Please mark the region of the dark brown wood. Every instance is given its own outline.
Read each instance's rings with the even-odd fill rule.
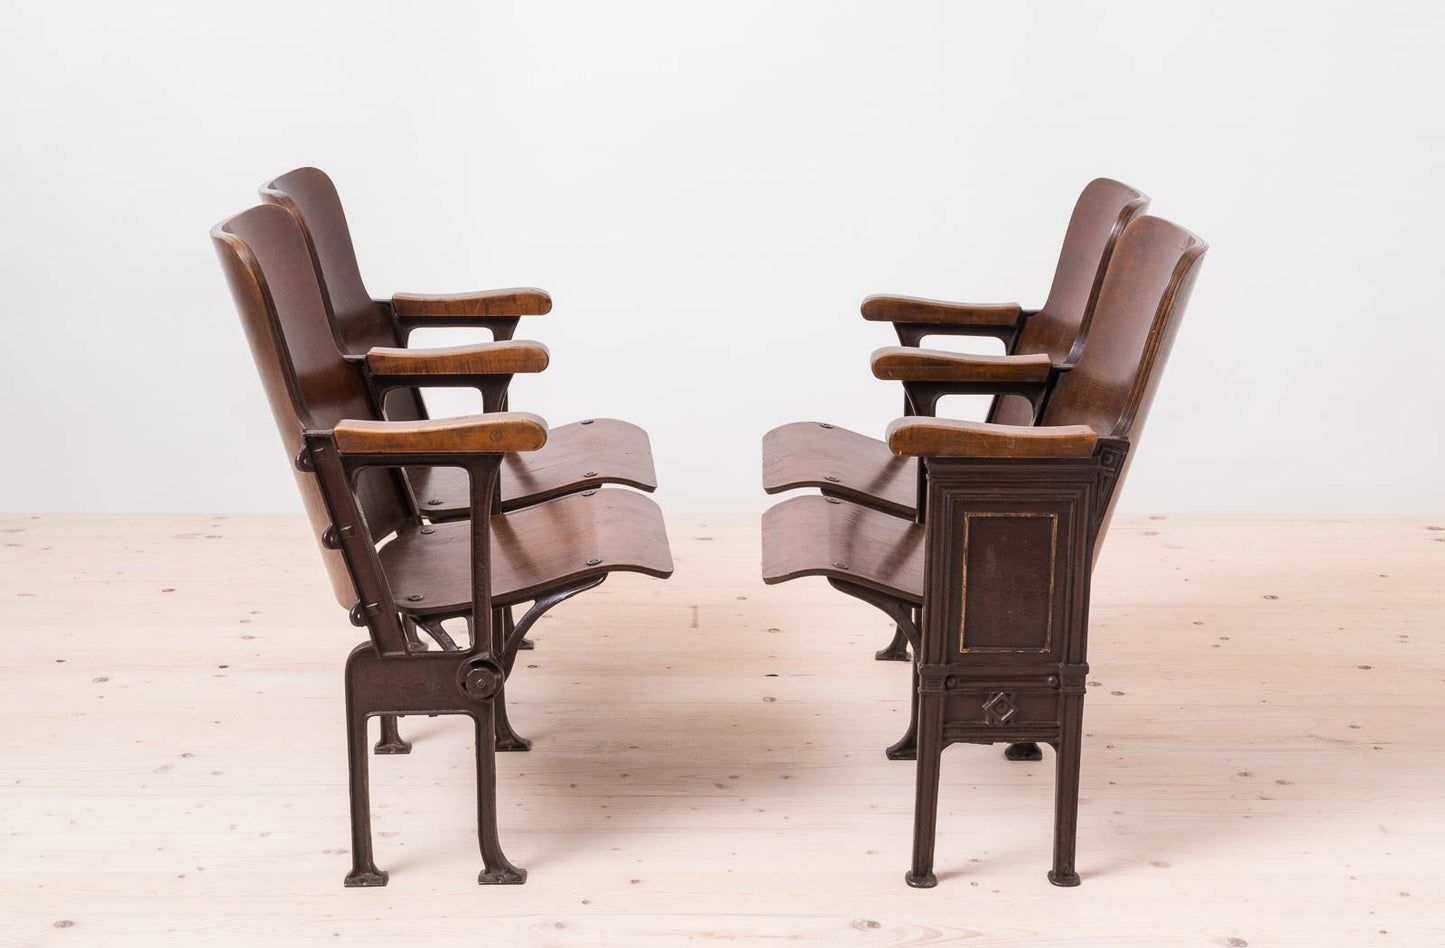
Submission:
[[[389,386],[381,400],[385,417],[392,420],[424,419],[429,416],[419,388],[423,385],[457,386],[461,377],[454,373],[409,373],[389,352],[406,345],[411,330],[421,325],[472,326],[489,330],[498,341],[511,339],[521,316],[548,313],[553,301],[543,289],[515,288],[449,295],[397,294],[390,302],[372,299],[362,280],[346,216],[333,181],[320,169],[301,167],[261,186],[262,200],[284,208],[296,217],[307,244],[338,343],[346,354],[359,358],[382,349],[389,354],[376,363],[385,367],[378,380],[395,379],[405,384]],[[645,438],[640,443],[647,456],[638,455],[639,442],[635,437],[616,443],[600,439],[584,439],[590,455],[580,459],[573,450],[554,451],[551,445],[507,464],[514,475],[504,480],[498,506],[505,509],[602,484],[622,484],[651,492],[657,488],[657,479]],[[419,468],[408,470],[402,483],[414,492],[414,504],[439,519],[466,515],[465,487],[454,491],[456,477],[447,473],[440,476],[449,482],[445,489],[438,487],[436,475]],[[489,411],[507,407],[506,378],[500,378],[482,393]],[[526,364],[545,367],[547,359],[535,358]],[[576,470],[574,475],[559,481],[560,472]],[[515,371],[541,371],[519,366]]]
[[[260,193],[263,201],[285,208],[297,218],[338,339],[347,353],[362,355],[372,347],[402,344],[405,339],[398,339],[388,304],[372,299],[363,282],[344,210],[333,182],[322,170],[308,167],[293,170],[261,186]]]
[[[876,550],[888,516],[851,503],[816,497],[786,501],[764,515],[763,579],[774,583],[800,575],[826,575],[834,586],[885,611],[915,647],[913,725],[888,756],[917,758],[914,854],[908,885],[932,887],[940,754],[951,743],[1007,743],[1021,750],[1036,742],[1050,743],[1057,753],[1055,842],[1050,881],[1063,886],[1079,884],[1074,859],[1087,653],[1087,621],[1092,569],[1206,247],[1198,237],[1162,219],[1141,216],[1124,228],[1100,288],[1090,337],[1072,370],[1060,376],[1037,428],[904,417],[889,427],[893,447],[921,455],[928,515],[922,526],[894,521],[901,530],[922,531],[925,566],[922,594],[871,556],[846,570],[825,561],[852,542]],[[789,506],[807,501],[806,517]],[[921,602],[921,624],[909,610]]]
[[[396,293],[391,298],[392,309],[397,317],[413,319],[435,318],[443,325],[446,317],[538,316],[548,314],[552,308],[552,299],[546,291],[532,287],[478,291],[467,293],[433,295],[410,293]]]
[[[369,640],[353,649],[345,671],[353,866],[344,883],[349,886],[384,886],[388,876],[375,865],[370,824],[367,720],[382,717],[381,752],[405,752],[410,746],[396,734],[395,716],[406,714],[465,714],[475,720],[478,785],[478,842],[484,864],[478,883],[520,884],[527,873],[509,862],[499,841],[495,753],[531,746],[512,732],[505,713],[505,684],[524,634],[545,611],[621,570],[668,576],[673,566],[659,509],[650,500],[624,491],[584,492],[513,514],[493,514],[504,452],[537,449],[546,442],[546,424],[536,416],[503,412],[474,418],[383,420],[362,365],[339,352],[307,242],[297,217],[280,207],[264,204],[220,224],[211,232],[310,519],[310,531],[320,543],[337,598],[354,625],[367,627]],[[401,479],[402,466],[461,468],[467,477],[470,519],[443,525],[426,524]],[[469,640],[460,648],[441,622],[465,618]],[[528,599],[534,604],[514,623],[507,608]],[[432,652],[421,642],[423,629],[442,650]]]
[[[1088,457],[1094,453],[1098,434],[1086,425],[1054,426],[1013,426],[948,419],[908,417],[896,420],[886,428],[885,439],[891,450],[899,455],[992,458],[1043,458]]]
[[[640,427],[623,421],[598,417],[549,429],[547,444],[539,450],[523,455],[509,454],[503,460],[500,473],[500,510],[507,511],[610,483],[650,490],[656,486],[649,435]],[[408,469],[407,475],[419,505],[429,519],[445,520],[465,517],[470,509],[466,473],[456,468],[437,467]],[[607,476],[593,466],[598,457],[608,458]]]
[[[880,380],[948,382],[1000,382],[1041,385],[1049,381],[1053,367],[1048,354],[1036,354],[994,356],[967,354],[900,346],[880,348],[873,353],[870,361],[874,376]]]
[[[441,348],[420,349],[388,347],[374,347],[366,353],[366,365],[373,375],[461,376],[474,375],[505,375],[542,372],[550,362],[550,353],[543,344],[527,341],[502,341]]]
[[[1146,209],[1150,200],[1140,190],[1102,177],[1089,183],[1080,195],[1070,219],[1047,301],[1039,311],[1022,310],[1015,304],[976,305],[889,295],[871,296],[861,306],[864,319],[893,322],[903,349],[887,348],[874,353],[874,370],[879,379],[917,379],[906,384],[905,414],[932,415],[939,398],[949,394],[995,394],[987,420],[1010,425],[1032,425],[1057,373],[1042,371],[1030,384],[998,378],[980,381],[987,359],[964,366],[969,357],[917,348],[930,335],[981,335],[1002,338],[1011,357],[1030,356],[1061,371],[1071,368],[1079,358],[1113,249],[1123,228]],[[905,494],[898,494],[897,466],[889,467],[893,455],[881,441],[854,433],[822,441],[802,426],[787,425],[770,432],[764,443],[764,487],[770,493],[807,486],[830,492],[827,476],[845,476],[852,489],[838,495],[910,519],[921,518],[921,481],[912,477]],[[903,653],[900,637],[879,655],[897,658]],[[906,359],[909,349],[920,353],[917,360]],[[959,377],[949,377],[955,365]]]
[[[402,422],[365,419],[347,419],[337,422],[333,430],[336,445],[343,453],[358,455],[430,455],[453,452],[489,453],[535,451],[546,443],[548,430],[544,419],[528,413],[510,412]]]
[[[985,327],[1015,330],[1023,313],[1022,308],[1016,303],[977,305],[906,296],[874,295],[865,299],[860,308],[861,314],[865,320],[910,324],[926,324],[934,326]]]
[[[532,600],[554,588],[620,571],[634,572],[664,578],[671,574],[673,565],[665,534],[656,529],[661,514],[653,500],[628,490],[611,488],[572,494],[491,518],[491,595],[494,606],[507,606]],[[379,549],[380,559],[389,579],[397,608],[405,614],[420,616],[456,615],[469,607],[471,566],[468,522],[455,521],[407,528]]]
[[[798,422],[773,429],[763,439],[763,486],[766,493],[773,494],[804,487],[817,487],[827,495],[847,499],[912,521],[918,488],[918,464],[915,459],[896,456],[884,442],[828,423],[816,422]]]
[[[913,605],[924,601],[924,527],[895,517],[836,499],[813,495],[790,498],[770,508],[763,516],[763,576],[765,583],[775,584],[806,576],[824,576],[879,590]]]

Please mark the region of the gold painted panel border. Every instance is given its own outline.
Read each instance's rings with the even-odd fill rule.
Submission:
[[[1054,588],[1056,568],[1059,513],[983,512],[964,514],[961,568],[962,597],[960,607],[959,650],[964,653],[972,652],[1045,654],[1051,651],[1054,613]],[[1048,518],[1051,522],[1048,603],[1044,646],[1040,648],[1004,648],[992,647],[970,648],[966,644],[967,580],[970,523],[973,518]]]

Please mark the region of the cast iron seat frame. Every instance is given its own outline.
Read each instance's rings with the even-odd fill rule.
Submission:
[[[517,739],[507,723],[503,688],[513,669],[518,644],[532,624],[552,607],[603,582],[611,571],[633,571],[664,578],[671,574],[671,556],[622,558],[577,555],[570,571],[494,597],[491,584],[496,550],[492,542],[493,525],[518,515],[491,514],[502,451],[528,450],[529,440],[545,444],[545,423],[531,415],[501,413],[457,420],[474,428],[473,442],[497,444],[498,452],[450,449],[446,438],[430,437],[414,422],[363,423],[342,422],[330,431],[306,431],[306,453],[298,458],[298,470],[317,474],[333,520],[332,541],[343,554],[360,596],[350,615],[353,624],[367,627],[371,640],[355,646],[347,663],[345,679],[349,749],[353,868],[344,881],[348,887],[385,885],[389,874],[376,868],[371,834],[366,719],[375,716],[466,714],[475,721],[480,851],[485,865],[478,878],[480,884],[521,884],[527,872],[513,865],[502,852],[497,825],[495,753]],[[409,596],[401,589],[393,590],[384,566],[386,546],[378,554],[355,499],[355,478],[368,467],[399,468],[420,465],[455,466],[467,471],[475,515],[463,524],[470,546],[470,604],[465,610],[450,602],[434,612],[407,608]],[[414,650],[403,620],[416,620],[438,637],[442,651]],[[439,626],[444,620],[465,616],[471,634],[467,648],[459,648]],[[511,628],[501,623],[501,609],[529,600],[534,603]],[[624,495],[652,508],[657,535],[663,530],[655,504],[639,495],[614,490],[597,493]],[[505,427],[525,429],[507,433],[505,442],[494,435]]]

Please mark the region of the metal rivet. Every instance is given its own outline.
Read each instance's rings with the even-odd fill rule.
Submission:
[[[443,501],[439,499],[431,499],[427,501],[427,505],[434,506],[441,506],[443,503]]]
[[[582,496],[589,497],[595,495],[598,491],[595,489],[590,489],[582,491]]]
[[[421,594],[412,594],[407,596],[408,601],[417,602],[423,600],[424,596]]]
[[[848,570],[850,567],[846,564],[841,562],[835,562],[831,565],[835,568],[842,570]]]
[[[597,476],[597,471],[588,471],[584,472],[584,477],[593,477]]]
[[[840,482],[840,478],[836,476],[829,475],[824,477],[824,480],[829,482],[836,483]]]
[[[589,425],[594,423],[594,419],[585,419],[580,422],[580,424],[585,425]]]
[[[422,534],[432,534],[436,531],[430,527],[422,527],[419,532]]]
[[[838,505],[836,504],[841,504],[841,500],[834,498],[828,497],[830,498],[825,498],[828,503]]]
[[[955,687],[957,683],[957,679],[953,676],[947,676],[944,683],[946,688],[951,688]]]
[[[820,423],[819,426],[824,429],[833,429],[835,426],[831,424],[825,423]]]
[[[586,565],[591,566],[595,566],[601,564],[601,558],[590,558],[586,561]]]

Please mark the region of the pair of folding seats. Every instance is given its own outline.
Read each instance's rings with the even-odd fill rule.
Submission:
[[[864,318],[893,324],[901,346],[876,350],[871,359],[875,377],[904,383],[904,413],[879,440],[826,423],[802,422],[777,428],[764,437],[764,488],[769,494],[808,486],[821,494],[787,499],[764,513],[763,576],[767,583],[824,575],[835,588],[882,610],[896,625],[895,639],[876,658],[912,661],[911,720],[906,734],[886,752],[891,759],[917,759],[914,850],[908,885],[931,887],[941,751],[951,743],[1006,743],[1010,760],[1041,760],[1038,743],[1052,744],[1056,754],[1055,840],[1050,882],[1068,887],[1080,882],[1074,865],[1091,572],[1207,245],[1163,218],[1142,216],[1149,199],[1120,182],[1101,179],[1089,183],[1074,208],[1049,298],[1038,312],[1012,305],[975,306],[904,297],[872,296],[861,305]],[[983,335],[1002,339],[1009,354],[993,357],[920,349],[930,335]],[[985,422],[936,418],[937,402],[948,394],[994,394]]]
[[[550,360],[545,346],[511,339],[520,317],[548,313],[551,299],[539,289],[516,289],[450,296],[401,295],[373,301],[364,289],[340,201],[328,176],[308,167],[263,185],[263,204],[216,225],[212,235],[339,604],[370,636],[351,653],[345,670],[353,860],[347,886],[385,885],[388,875],[375,867],[370,827],[367,720],[381,716],[380,754],[409,751],[396,726],[399,714],[466,714],[475,721],[481,883],[522,883],[527,874],[506,860],[498,836],[495,752],[530,748],[507,723],[504,686],[528,630],[546,610],[624,570],[666,578],[674,568],[660,511],[650,499],[610,483],[652,491],[656,486],[648,438],[640,427],[598,418],[552,429],[536,415],[507,411],[507,387],[514,373],[542,371]],[[431,350],[405,348],[411,329],[426,325],[475,326],[491,330],[493,342]],[[477,389],[485,413],[458,418],[429,419],[420,391],[428,386]],[[532,605],[514,620],[513,606]],[[452,636],[465,628],[463,645]]]

